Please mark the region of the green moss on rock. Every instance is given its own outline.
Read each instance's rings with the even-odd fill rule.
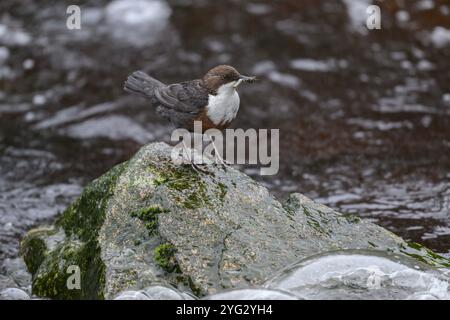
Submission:
[[[55,230],[52,228],[39,228],[31,231],[25,236],[21,243],[20,253],[23,257],[26,265],[30,273],[35,274],[39,267],[44,260],[47,254],[48,249],[45,242],[45,238],[54,234]]]
[[[400,252],[427,264],[437,267],[446,267],[446,268],[450,267],[450,260],[415,242],[411,242],[406,245],[402,245],[400,248]]]
[[[171,273],[172,272],[176,272],[180,273],[180,269],[177,261],[175,257],[176,250],[175,246],[169,243],[165,243],[158,246],[154,251],[154,257],[156,262],[161,268],[167,272]]]
[[[137,218],[145,223],[145,226],[148,231],[150,236],[155,235],[158,225],[158,216],[160,213],[164,213],[170,211],[166,209],[164,209],[158,205],[154,205],[137,211],[133,211],[131,214],[132,217],[136,217]]]
[[[226,185],[222,183],[218,183],[217,185],[220,191],[219,192],[219,197],[222,202],[223,202],[225,197],[227,193],[227,187]]]
[[[361,222],[361,218],[358,215],[354,214],[342,214],[342,215],[346,220],[347,222],[352,223],[357,223]]]
[[[313,211],[315,212],[310,211],[310,209],[305,206],[302,206],[303,210],[304,213],[307,219],[307,224],[318,233],[326,235],[331,235],[331,231],[324,228],[325,223],[327,222],[322,220],[320,215],[323,214],[319,211]]]
[[[96,242],[92,241],[85,244],[74,242],[69,242],[50,252],[48,257],[44,261],[39,270],[35,275],[33,279],[33,294],[44,297],[63,299],[103,299],[104,271],[104,265],[100,257],[100,250]],[[80,289],[69,289],[67,283],[68,279],[72,274],[68,272],[70,266],[78,266],[80,270]]]
[[[98,234],[105,217],[108,200],[113,193],[117,179],[124,170],[126,162],[117,166],[104,175],[87,186],[78,200],[68,207],[57,221],[53,230],[35,230],[29,232],[22,242],[21,250],[28,269],[33,275],[32,292],[37,296],[60,299],[103,299],[103,289],[105,281],[105,267],[101,259],[98,238]],[[66,281],[71,274],[67,273],[67,268],[72,265],[80,267],[81,277],[81,290],[68,289]],[[53,248],[49,248],[50,237],[62,229],[69,240],[53,244]]]
[[[203,207],[213,207],[211,200],[210,194],[208,193],[207,186],[202,176],[190,166],[177,166],[167,163],[163,166],[153,165],[149,166],[149,170],[155,175],[155,185],[159,186],[164,185],[174,194],[176,199],[184,208],[191,209],[195,209]]]
[[[116,166],[99,178],[95,180],[86,187],[79,199],[74,202],[62,215],[57,221],[55,225],[62,227],[68,236],[76,236],[82,241],[87,241],[93,237],[97,236],[98,231],[104,220],[106,208],[109,198],[113,193],[116,181],[125,168],[127,163],[126,162]]]

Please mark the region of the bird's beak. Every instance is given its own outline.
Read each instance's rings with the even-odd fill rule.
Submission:
[[[256,81],[256,77],[254,76],[248,76],[240,75],[240,78],[238,78],[244,82],[251,82],[249,83]]]
[[[255,81],[257,80],[255,76],[250,76],[252,77],[248,76],[240,75],[239,80],[237,80],[234,86],[235,88],[239,86],[242,82],[246,82],[250,83]]]

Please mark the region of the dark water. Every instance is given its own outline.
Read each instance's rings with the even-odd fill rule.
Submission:
[[[234,128],[280,128],[280,173],[273,177],[259,177],[255,167],[246,168],[247,172],[264,183],[281,199],[295,190],[343,212],[354,213],[370,219],[410,240],[420,242],[449,257],[450,249],[450,14],[449,1],[386,1],[382,2],[382,29],[371,31],[362,26],[368,1],[229,1],[170,1],[157,5],[139,2],[142,6],[137,17],[128,15],[118,4],[108,6],[108,1],[81,1],[82,30],[66,29],[66,8],[72,1],[23,1],[1,0],[0,6],[0,260],[16,256],[21,235],[32,226],[50,221],[81,193],[83,186],[116,164],[127,159],[144,143],[169,139],[172,128],[154,114],[141,99],[127,95],[122,90],[122,82],[131,71],[142,69],[167,83],[197,78],[209,68],[220,63],[232,64],[245,74],[258,74],[263,80],[257,84],[240,87],[241,107]],[[127,19],[143,21],[127,28]]]

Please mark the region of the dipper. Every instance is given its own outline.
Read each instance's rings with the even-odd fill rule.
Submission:
[[[254,82],[257,78],[241,75],[233,66],[223,65],[219,65],[210,70],[200,79],[167,85],[141,71],[136,71],[129,76],[124,85],[126,91],[139,94],[150,100],[151,105],[155,108],[157,113],[172,123],[178,128],[184,128],[190,131],[194,130],[194,121],[201,121],[203,132],[211,128],[224,129],[229,126],[236,117],[239,108],[240,100],[236,89],[242,82]]]
[[[221,130],[227,128],[236,117],[239,107],[240,99],[236,89],[242,82],[252,82],[256,81],[256,77],[252,77],[241,75],[234,67],[227,65],[219,65],[208,71],[202,78],[189,81],[166,85],[158,80],[141,71],[137,71],[131,74],[125,82],[124,89],[129,92],[138,94],[148,99],[159,115],[168,120],[178,128],[184,128],[192,132],[194,129],[194,121],[200,121],[202,124],[202,133],[207,130],[213,128]],[[216,151],[216,157],[218,157],[222,164],[224,163],[213,144]]]

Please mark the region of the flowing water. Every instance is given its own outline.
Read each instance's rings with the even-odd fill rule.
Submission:
[[[262,79],[259,83],[240,87],[241,107],[234,128],[280,128],[280,171],[276,176],[260,177],[256,167],[250,166],[244,169],[281,198],[292,192],[300,192],[339,211],[358,214],[391,230],[408,240],[422,243],[440,253],[450,257],[450,7],[446,0],[386,1],[380,3],[382,30],[369,30],[364,26],[368,1],[307,0],[263,1],[205,1],[175,0],[157,2],[149,0],[129,1],[81,1],[82,30],[67,30],[66,25],[66,9],[70,1],[1,0],[0,8],[0,263],[13,264],[18,253],[19,238],[31,227],[50,221],[81,193],[83,186],[116,164],[129,158],[144,143],[169,139],[172,128],[152,112],[145,100],[123,93],[122,84],[130,72],[141,68],[166,83],[198,78],[209,68],[218,64],[232,64],[244,74],[256,74]]]

